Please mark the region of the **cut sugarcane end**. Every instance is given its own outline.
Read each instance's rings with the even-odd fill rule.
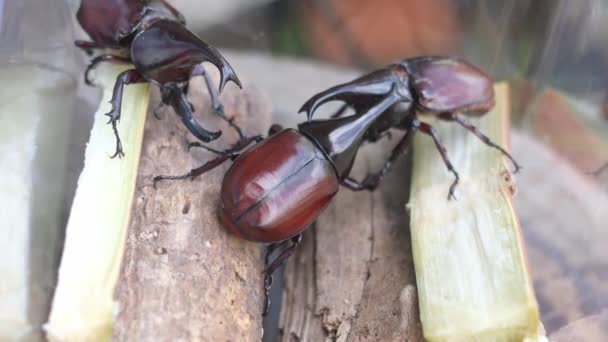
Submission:
[[[514,187],[508,165],[500,152],[485,145],[475,136],[456,124],[422,117],[435,127],[461,180],[455,193],[457,200],[447,201],[448,190],[454,178],[447,170],[429,136],[419,134],[415,137],[413,175],[409,207],[411,215],[410,223],[421,319],[425,338],[430,341],[506,341],[539,340],[538,328],[540,324],[537,305],[528,271],[519,223],[511,199]],[[504,83],[495,85],[496,105],[492,111],[478,119],[470,119],[477,127],[499,145],[506,146],[509,126],[508,86]]]
[[[59,272],[58,284],[53,300],[49,321],[45,326],[50,341],[108,341],[111,335],[112,325],[117,309],[112,294],[118,277],[136,180],[148,102],[149,88],[147,84],[126,85],[124,89],[120,122],[118,127],[125,155],[122,159],[117,158],[111,159],[115,148],[115,137],[105,115],[111,108],[109,102],[117,75],[128,68],[124,66],[102,65],[96,70],[97,80],[104,89],[102,100],[97,111],[89,142],[86,149],[84,167],[79,179],[67,227],[65,244]]]

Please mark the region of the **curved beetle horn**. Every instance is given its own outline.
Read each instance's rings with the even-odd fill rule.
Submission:
[[[390,92],[394,84],[399,81],[398,77],[389,69],[381,69],[346,83],[332,87],[315,95],[303,104],[298,112],[302,112],[306,111],[308,120],[311,120],[317,108],[323,104],[335,100],[341,100],[350,105],[353,105],[355,100],[365,95],[374,96],[384,95]]]
[[[220,78],[219,91],[221,92],[229,80],[233,82],[240,88],[242,88],[242,85],[234,70],[222,55],[216,50],[212,47],[206,44],[207,45],[201,48],[201,52],[203,52],[207,58],[206,59],[217,67],[220,73]]]

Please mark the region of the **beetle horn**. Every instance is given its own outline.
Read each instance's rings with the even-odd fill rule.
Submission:
[[[315,95],[303,104],[298,112],[302,112],[306,111],[308,121],[311,120],[317,108],[323,104],[335,100],[341,100],[350,105],[355,105],[354,100],[361,96],[377,96],[384,95],[390,92],[393,85],[400,80],[390,69],[381,69],[349,82],[332,87]]]
[[[350,116],[327,120],[314,120],[301,123],[297,126],[299,130],[315,140],[322,148],[330,158],[337,172],[340,177],[346,177],[349,173],[362,140],[371,125],[389,108],[396,103],[410,100],[405,98],[397,91],[392,86],[388,92],[384,95],[372,106],[363,112]]]
[[[240,88],[242,88],[242,85],[234,70],[223,56],[216,50],[212,47],[208,45],[204,46],[206,47],[201,48],[203,53],[206,55],[206,59],[217,67],[220,73],[220,78],[219,91],[221,92],[229,80],[233,82]]]

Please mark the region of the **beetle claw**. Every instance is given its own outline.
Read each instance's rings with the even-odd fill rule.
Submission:
[[[347,104],[354,107],[357,112],[362,108],[361,104],[370,101],[362,101],[362,97],[369,96],[373,97],[378,96],[385,95],[391,91],[395,83],[399,81],[397,75],[394,74],[391,69],[381,69],[349,82],[335,86],[317,94],[304,103],[298,112],[306,112],[308,121],[310,121],[318,107],[327,102],[338,100],[344,101]],[[364,106],[368,109],[369,105]]]

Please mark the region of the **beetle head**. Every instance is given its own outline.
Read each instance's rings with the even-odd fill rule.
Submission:
[[[308,120],[310,121],[318,107],[327,102],[338,100],[342,101],[349,106],[355,109],[356,114],[361,114],[377,104],[384,97],[392,91],[396,91],[403,100],[407,102],[411,99],[408,84],[408,73],[399,65],[391,65],[390,67],[374,71],[350,82],[335,86],[317,94],[311,98],[300,108],[299,112],[306,112]]]

